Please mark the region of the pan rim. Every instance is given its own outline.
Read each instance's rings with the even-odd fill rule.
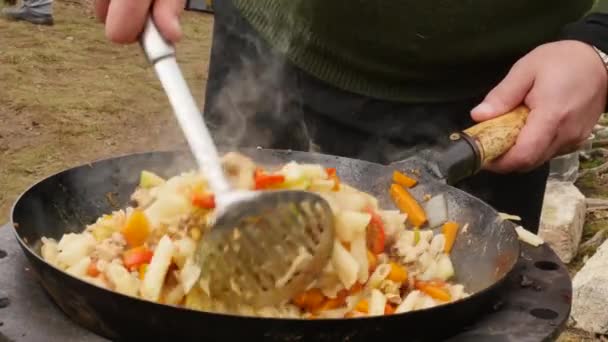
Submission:
[[[49,179],[78,168],[89,167],[108,161],[135,156],[149,155],[162,153],[171,154],[189,154],[188,149],[161,149],[120,154],[115,156],[101,158],[86,162],[49,174],[38,180],[19,194],[11,207],[10,218],[10,225],[14,235],[23,250],[44,264],[65,276],[113,295],[118,295],[132,300],[136,300],[161,306],[167,308],[209,315],[217,315],[234,319],[249,319],[282,322],[289,322],[293,324],[308,324],[294,322],[329,322],[341,322],[357,320],[365,320],[396,319],[413,314],[424,312],[429,312],[435,309],[449,307],[471,299],[480,297],[487,292],[494,290],[497,286],[501,286],[514,269],[521,255],[521,246],[519,240],[516,246],[516,256],[508,269],[500,278],[496,278],[493,284],[471,294],[467,297],[452,302],[442,303],[433,307],[388,315],[341,318],[322,318],[316,319],[284,317],[267,317],[233,314],[198,310],[151,301],[144,298],[131,296],[93,284],[70,274],[49,263],[22,238],[18,231],[19,223],[15,221],[15,212],[24,197],[35,188]],[[262,150],[281,154],[290,153],[304,153],[323,157],[336,158],[343,160],[351,160],[360,164],[365,163],[371,166],[392,168],[392,165],[385,165],[357,159],[314,152],[257,148],[235,148],[230,151],[249,151]],[[496,210],[488,204],[457,188],[452,187],[454,191],[461,192],[467,196],[472,197],[484,205]],[[501,223],[507,223],[507,227],[516,236],[515,226],[513,222],[501,219]],[[40,284],[45,291],[50,294],[44,285]],[[220,148],[220,153],[224,152]]]

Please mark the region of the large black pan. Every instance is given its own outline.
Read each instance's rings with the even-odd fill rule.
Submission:
[[[497,143],[507,138],[512,141],[523,121],[519,120],[515,127],[501,128],[504,134],[498,138],[482,126],[456,137],[453,145],[439,155],[429,154],[388,167],[358,160],[311,153],[256,149],[240,151],[267,166],[293,161],[318,163],[336,168],[343,181],[378,197],[383,207],[393,207],[388,194],[393,169],[418,169],[422,172],[420,185],[412,191],[418,199],[427,194],[444,194],[447,199],[450,219],[469,224],[468,230],[460,232],[452,253],[456,277],[473,295],[463,300],[429,309],[382,317],[322,320],[304,320],[243,317],[189,310],[140,300],[97,287],[73,277],[45,262],[40,255],[41,237],[59,238],[67,232],[78,232],[101,215],[126,205],[143,169],[152,170],[166,177],[195,167],[188,153],[172,152],[155,152],[130,155],[108,159],[70,169],[46,178],[25,191],[15,204],[12,217],[17,239],[43,286],[60,308],[77,323],[111,340],[134,340],[138,338],[157,340],[212,340],[341,341],[368,340],[379,337],[398,336],[410,341],[434,338],[461,328],[492,305],[495,293],[516,262],[519,255],[519,244],[512,224],[502,220],[494,209],[470,195],[448,185],[436,178],[459,179],[472,172],[497,149]],[[427,163],[437,159],[439,163]]]

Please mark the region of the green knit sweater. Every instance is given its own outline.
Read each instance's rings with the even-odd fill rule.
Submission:
[[[555,38],[564,25],[580,18],[592,8],[593,0],[370,0],[232,0],[245,18],[275,49],[285,54],[288,60],[306,72],[339,88],[373,97],[408,102],[427,102],[456,100],[483,94],[497,82],[517,59],[536,46]]]

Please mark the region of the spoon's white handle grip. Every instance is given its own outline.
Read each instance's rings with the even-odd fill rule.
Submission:
[[[161,59],[175,56],[175,48],[162,37],[151,17],[147,17],[145,27],[140,39],[140,43],[147,57],[151,64],[154,64]]]
[[[224,176],[218,152],[200,112],[176,61],[174,47],[163,38],[150,16],[140,38],[140,43],[150,63],[154,65],[155,71],[172,106],[174,113],[189,145],[196,161],[205,174],[213,192],[219,195],[230,190],[229,185]]]

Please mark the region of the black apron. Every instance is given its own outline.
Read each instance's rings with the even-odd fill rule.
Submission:
[[[458,102],[434,104],[410,104],[376,99],[338,89],[313,77],[288,62],[283,55],[272,49],[240,15],[229,0],[214,1],[215,20],[204,111],[205,118],[218,145],[228,147],[258,147],[312,151],[384,163],[404,159],[421,149],[432,145],[447,144],[449,134],[474,124],[469,112],[482,98],[473,98]],[[544,193],[550,166],[546,164],[532,172],[503,175],[481,172],[455,186],[480,198],[500,211],[521,216],[523,227],[533,232],[538,231]]]

